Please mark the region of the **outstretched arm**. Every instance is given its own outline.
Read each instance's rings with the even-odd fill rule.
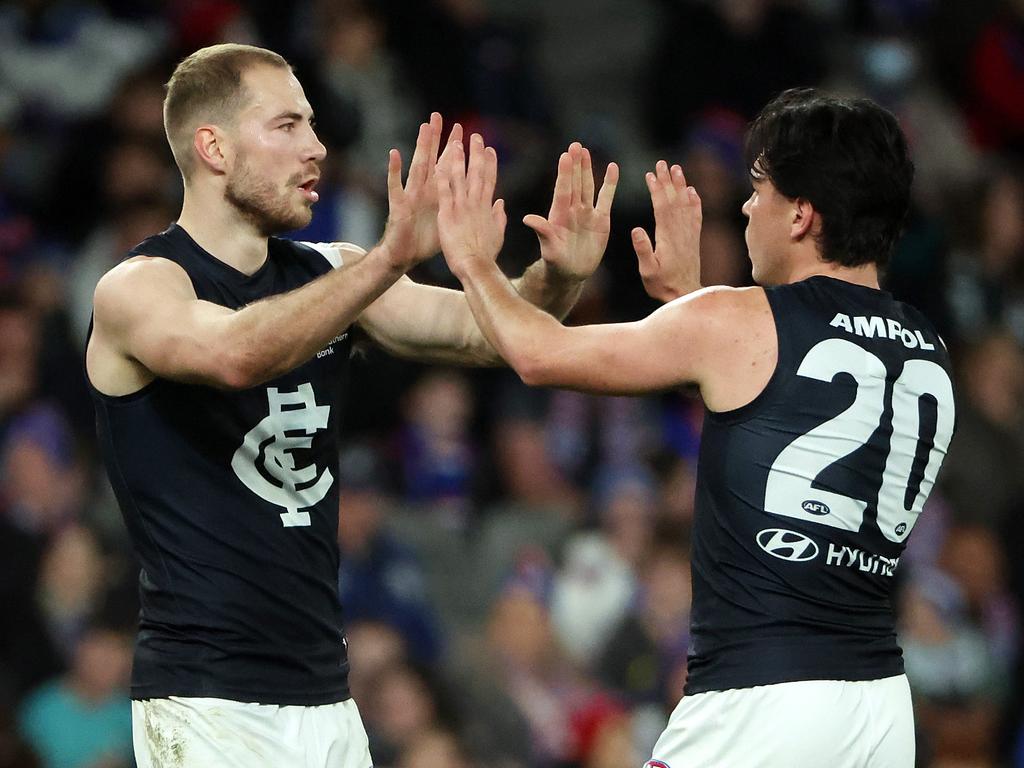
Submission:
[[[583,283],[601,260],[610,228],[610,210],[618,177],[616,165],[610,164],[595,204],[593,171],[589,152],[576,142],[559,159],[555,189],[548,217],[529,215],[523,221],[538,233],[542,258],[529,267],[520,278],[511,281],[515,291],[527,301],[560,318],[567,314],[578,298]],[[390,353],[417,361],[480,365],[497,365],[502,359],[480,330],[462,292],[422,285],[403,277],[364,312],[359,322],[371,338]],[[492,149],[485,148],[482,137],[474,134],[469,144],[476,149],[476,168],[493,191],[497,173],[497,159]],[[448,146],[461,139],[461,130],[456,126],[449,138]],[[500,248],[500,238],[493,247]]]
[[[441,128],[441,116],[436,114],[420,130],[407,182],[402,186],[400,153],[392,149],[388,169],[389,221],[382,240],[360,263],[328,274],[292,292],[260,300],[237,311],[198,299],[184,270],[166,259],[143,257],[128,260],[111,270],[98,284],[95,295],[95,325],[87,360],[91,379],[104,391],[134,391],[155,376],[228,388],[246,388],[278,376],[308,360],[414,264],[433,253],[416,227],[429,187],[434,187],[432,172]]]
[[[524,301],[494,263],[505,222],[501,201],[492,205],[493,185],[478,172],[474,157],[484,150],[472,146],[468,173],[464,169],[462,145],[456,142],[445,152],[436,174],[440,199],[439,226],[443,250],[453,272],[462,281],[470,306],[484,334],[527,384],[559,386],[594,392],[628,394],[662,390],[685,382],[700,381],[716,337],[713,326],[721,313],[714,309],[721,301],[717,292],[699,292],[675,301],[640,322],[567,328],[550,316]]]

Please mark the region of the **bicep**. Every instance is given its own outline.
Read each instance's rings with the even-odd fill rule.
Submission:
[[[149,260],[121,265],[103,278],[96,289],[94,306],[96,328],[109,345],[125,357],[137,362],[158,377],[231,387],[231,355],[222,342],[235,311],[197,298],[185,273],[176,265]]]
[[[685,306],[685,299],[667,304],[639,322],[571,327],[559,326],[542,345],[537,346],[536,359],[527,363],[528,371],[519,371],[527,383],[536,386],[554,386],[601,394],[635,395],[665,390],[689,383],[700,383],[705,356],[705,346],[695,308]]]

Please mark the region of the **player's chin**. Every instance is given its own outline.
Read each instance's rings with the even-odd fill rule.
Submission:
[[[312,203],[304,203],[293,210],[289,222],[291,229],[300,229],[309,225],[313,218]]]

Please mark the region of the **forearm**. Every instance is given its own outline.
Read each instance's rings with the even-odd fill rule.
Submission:
[[[334,270],[298,289],[253,303],[232,315],[227,332],[234,348],[240,351],[240,364],[244,380],[254,385],[292,370],[311,358],[339,333],[354,322],[362,312],[402,275],[401,269],[394,264],[383,247],[378,246],[357,263]]]
[[[527,303],[493,262],[475,263],[459,277],[462,282],[466,298],[479,329],[496,352],[528,383],[544,352],[547,341],[564,329],[559,321],[538,307]]]
[[[511,282],[518,294],[535,306],[540,308],[559,319],[564,319],[574,306],[582,292],[583,281],[564,277],[558,274],[544,261],[539,259],[528,267],[520,277]]]
[[[495,366],[504,364],[503,358],[482,331],[470,307],[468,295],[463,292],[415,283],[405,278],[388,291],[362,315],[359,322],[373,340],[391,354],[418,362],[476,366]],[[495,269],[506,289],[510,289],[531,303],[557,315],[565,315],[579,296],[581,281],[561,280],[542,261],[538,261],[509,285],[508,280]]]

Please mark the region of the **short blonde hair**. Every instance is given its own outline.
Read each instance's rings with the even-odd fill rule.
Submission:
[[[165,133],[177,164],[186,180],[190,176],[194,162],[191,151],[194,132],[197,126],[207,122],[230,124],[247,101],[249,95],[242,81],[243,74],[251,68],[262,65],[292,70],[290,64],[278,54],[267,49],[241,44],[219,44],[198,50],[179,63],[168,82],[163,107]]]

